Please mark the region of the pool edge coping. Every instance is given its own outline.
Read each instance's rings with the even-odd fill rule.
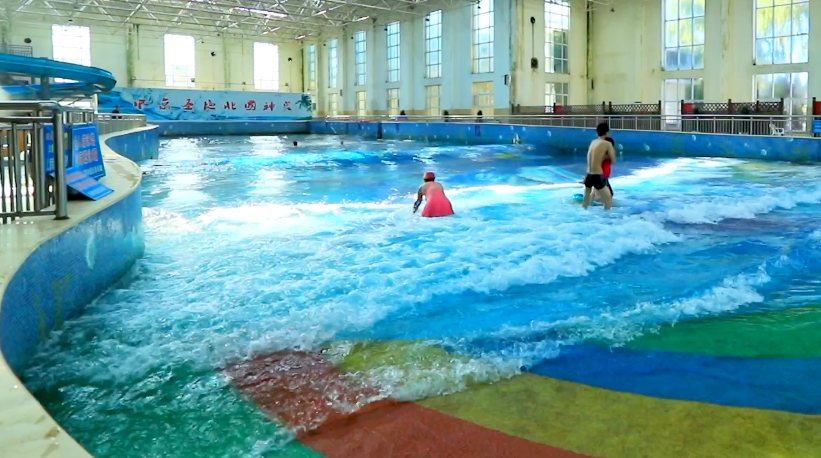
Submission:
[[[101,151],[107,166],[107,175],[103,182],[116,191],[111,198],[95,201],[73,201],[69,203],[69,220],[58,221],[49,216],[21,220],[27,228],[22,231],[19,224],[0,225],[0,234],[7,233],[14,234],[7,248],[16,242],[23,242],[20,248],[5,250],[12,253],[0,266],[0,314],[7,287],[17,272],[40,247],[91,217],[126,199],[140,188],[142,173],[138,164],[113,150],[106,142],[111,138],[156,129],[153,125],[125,131],[100,135]],[[51,458],[94,458],[91,454],[58,423],[26,388],[22,382],[12,370],[0,348],[0,448],[1,454],[21,458],[40,458],[47,455]],[[0,253],[4,252],[4,247],[0,245]]]

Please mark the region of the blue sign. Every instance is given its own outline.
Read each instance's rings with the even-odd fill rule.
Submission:
[[[54,132],[53,125],[49,124],[44,126],[45,144],[45,148],[46,174],[53,174],[55,171],[54,139]],[[65,163],[67,167],[70,165],[70,152],[67,148],[65,152]]]
[[[312,100],[310,94],[294,93],[243,91],[225,91],[181,89],[117,87],[107,93],[98,95],[98,108],[101,113],[111,112],[118,107],[121,113],[134,113],[145,114],[148,121],[175,120],[287,120],[310,119],[312,115]]]
[[[821,120],[813,120],[812,125],[812,133],[816,134],[821,133]]]
[[[71,127],[72,136],[71,155],[72,156],[71,167],[78,170],[95,179],[99,179],[105,176],[104,164],[100,147],[97,126],[93,124],[86,124]]]
[[[98,200],[113,193],[114,191],[91,177],[83,173],[81,167],[72,167],[67,169],[66,174],[66,182],[68,187],[93,200]]]

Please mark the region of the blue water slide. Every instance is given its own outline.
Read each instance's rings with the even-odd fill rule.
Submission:
[[[0,53],[0,72],[32,76],[41,79],[61,78],[75,81],[74,82],[49,84],[47,94],[43,94],[43,84],[1,86],[3,90],[12,98],[26,99],[30,98],[84,96],[107,92],[115,86],[116,80],[112,73],[102,69],[75,64],[56,61],[49,59],[20,56]]]

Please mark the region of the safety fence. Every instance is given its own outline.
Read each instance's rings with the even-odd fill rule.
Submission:
[[[20,218],[31,216],[53,215],[58,219],[68,219],[66,173],[67,162],[66,149],[71,141],[64,129],[65,125],[91,122],[94,114],[89,111],[68,109],[53,101],[1,101],[0,106],[0,224],[6,224]]]
[[[498,123],[514,125],[523,125],[580,128],[595,128],[599,123],[607,122],[612,129],[720,134],[771,136],[809,136],[813,130],[813,117],[802,115],[768,115],[746,114],[726,115],[722,114],[704,115],[679,114],[671,115],[636,113],[638,114],[587,114],[569,115],[561,114],[476,116],[472,115],[412,116],[333,116],[318,119],[330,121],[369,122],[383,121],[388,122],[441,122]]]
[[[146,117],[142,114],[125,114],[99,113],[96,116],[96,122],[98,127],[99,135],[130,130],[146,126]]]

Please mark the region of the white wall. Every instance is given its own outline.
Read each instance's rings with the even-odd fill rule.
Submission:
[[[194,36],[196,40],[196,62],[195,87],[199,89],[254,90],[253,65],[253,42],[271,42],[279,45],[280,66],[280,92],[301,92],[303,87],[302,43],[295,41],[277,43],[264,36],[243,40],[233,36],[207,36],[186,31],[175,32],[168,32]],[[111,71],[120,86],[155,87],[165,86],[164,51],[163,33],[134,26],[126,28],[101,26],[97,23],[86,24],[79,20],[70,24],[89,26],[91,35],[91,65]],[[24,21],[13,21],[10,33],[10,44],[23,45],[26,38],[30,39],[35,57],[52,58],[52,21],[34,21],[27,15]],[[132,52],[128,52],[129,33],[131,33]],[[128,73],[130,58],[133,74]]]

